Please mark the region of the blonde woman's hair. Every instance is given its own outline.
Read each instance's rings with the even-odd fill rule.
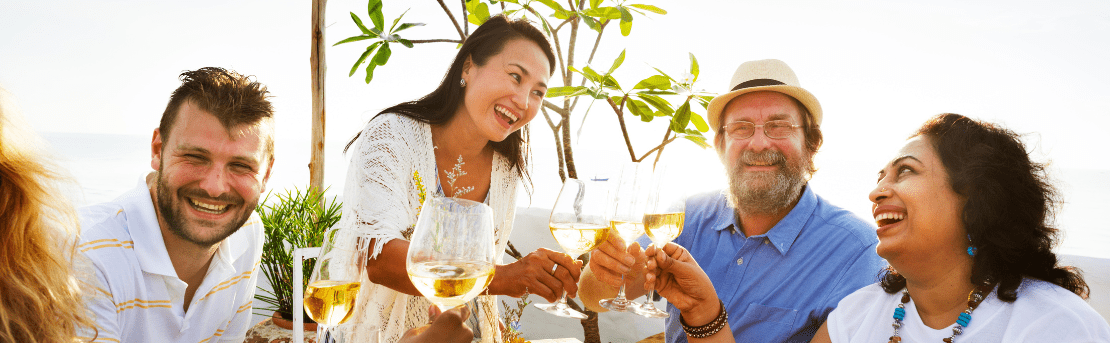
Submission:
[[[17,112],[7,92],[0,87],[0,342],[71,342],[77,340],[78,333],[95,333],[93,319],[86,308],[82,282],[74,270],[75,251],[79,229],[76,213],[69,200],[60,191],[59,186],[71,179],[47,159],[41,148],[42,140],[32,133]],[[91,336],[79,340],[93,340]]]

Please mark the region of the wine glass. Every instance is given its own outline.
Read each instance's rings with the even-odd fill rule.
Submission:
[[[569,255],[576,258],[594,249],[607,239],[610,229],[608,186],[604,181],[587,181],[567,178],[553,207],[549,222],[551,232],[557,242]],[[536,307],[548,313],[563,317],[586,319],[586,315],[569,307],[566,303],[566,290],[554,304],[535,304]]]
[[[670,175],[667,166],[656,166],[654,171],[643,222],[646,233],[651,239],[655,247],[659,249],[680,235],[683,229],[686,197],[686,191],[682,184],[677,183],[677,178]],[[655,291],[651,289],[643,303],[633,308],[633,312],[646,317],[657,318],[664,318],[669,317],[668,313],[657,308],[652,301],[655,295]]]
[[[651,180],[651,168],[650,164],[628,163],[622,167],[622,171],[619,175],[613,193],[611,220],[611,228],[628,244],[641,236],[645,233],[643,219],[648,196],[649,184]],[[621,312],[628,312],[636,305],[627,298],[625,292],[624,276],[622,273],[622,282],[616,298],[604,299],[599,301],[599,305],[612,311]]]
[[[317,337],[320,342],[331,342],[335,341],[331,331],[338,325],[344,323],[352,317],[358,293],[365,274],[365,269],[370,240],[363,237],[354,237],[349,232],[331,228],[325,235],[325,239],[304,295],[304,308],[312,319],[317,322]]]
[[[408,251],[406,265],[409,278],[420,293],[443,311],[465,304],[486,289],[494,274],[496,254],[492,209],[483,203],[462,199],[429,197],[422,206],[421,212],[412,235]]]

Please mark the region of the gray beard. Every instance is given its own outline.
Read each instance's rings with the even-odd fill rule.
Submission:
[[[750,214],[773,214],[780,213],[788,209],[800,196],[802,190],[806,183],[805,166],[809,163],[807,154],[801,161],[789,161],[780,152],[769,150],[762,153],[756,153],[749,151],[745,151],[738,160],[727,164],[730,190],[728,196],[729,205],[738,212]],[[742,165],[753,161],[768,162],[782,166],[776,173],[751,173],[744,171]]]

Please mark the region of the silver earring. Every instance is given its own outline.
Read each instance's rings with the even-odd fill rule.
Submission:
[[[462,87],[466,87],[466,83],[465,79],[460,78],[460,86]]]

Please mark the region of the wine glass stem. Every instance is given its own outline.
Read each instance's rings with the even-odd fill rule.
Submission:
[[[558,301],[560,307],[570,307],[567,305],[566,298],[566,293],[568,293],[564,290],[563,290],[562,294]]]
[[[317,333],[316,340],[319,343],[331,343],[327,336],[329,333],[329,327],[318,323],[317,329]]]
[[[625,280],[625,275],[622,274],[621,283],[618,293],[616,300],[617,299],[620,301],[625,301],[626,299],[626,287],[624,282]]]

